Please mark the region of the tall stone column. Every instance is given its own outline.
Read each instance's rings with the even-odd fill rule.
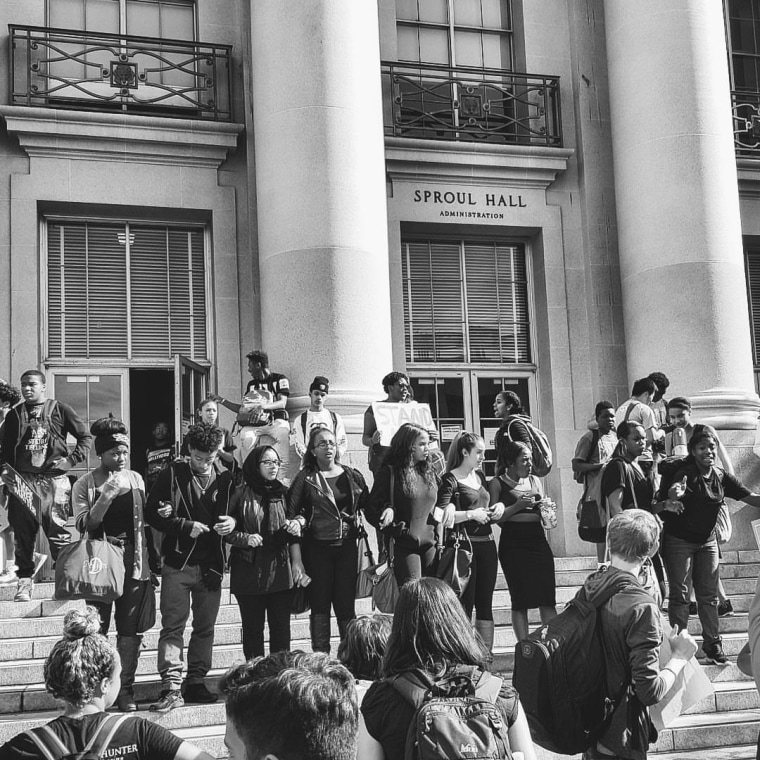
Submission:
[[[754,388],[735,155],[733,141],[726,45],[721,3],[711,0],[604,0],[620,262],[628,370],[636,378],[658,369],[671,378],[672,390],[692,398],[695,418],[723,428],[744,429],[755,428],[760,404]]]
[[[391,368],[390,302],[384,147],[377,3],[352,0],[251,0],[251,34],[254,137],[263,342],[275,370],[287,371],[297,391],[305,392],[314,374],[325,374],[331,381],[330,406],[345,412],[358,412],[381,393],[380,380]]]

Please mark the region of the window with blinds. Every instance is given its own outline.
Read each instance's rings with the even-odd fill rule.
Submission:
[[[531,362],[530,332],[526,259],[524,246],[490,242],[445,242],[409,240],[402,242],[402,273],[404,284],[404,318],[407,361],[414,362],[519,364]]]
[[[760,391],[760,248],[746,248],[745,253],[745,265],[750,315],[750,324],[752,336],[753,360],[755,371],[755,378],[756,390]]]
[[[178,353],[197,360],[207,360],[204,228],[121,222],[75,222],[50,220],[47,225],[47,249],[48,357],[53,358],[166,359]]]

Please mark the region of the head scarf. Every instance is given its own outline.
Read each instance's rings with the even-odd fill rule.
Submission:
[[[244,461],[242,468],[243,477],[246,484],[259,498],[264,513],[263,526],[269,535],[276,533],[284,527],[286,520],[284,502],[284,496],[287,489],[278,479],[268,480],[261,475],[260,464],[264,454],[270,451],[277,453],[273,447],[265,445],[254,447]]]

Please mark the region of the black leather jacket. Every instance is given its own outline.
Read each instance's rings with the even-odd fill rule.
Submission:
[[[347,536],[343,526],[347,523],[351,529],[349,535],[354,538],[359,511],[363,511],[368,494],[368,490],[363,476],[359,471],[343,465],[349,484],[350,505],[347,510],[339,511],[332,491],[321,473],[302,470],[294,480],[287,495],[287,519],[303,517],[305,521],[305,537],[322,541],[339,541]]]

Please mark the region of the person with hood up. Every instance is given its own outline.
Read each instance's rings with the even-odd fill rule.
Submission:
[[[657,739],[657,734],[649,719],[648,707],[662,700],[673,685],[678,674],[697,650],[697,644],[688,631],[675,627],[669,641],[673,654],[664,667],[660,667],[660,648],[663,638],[660,614],[655,598],[645,589],[650,582],[646,577],[647,559],[658,549],[659,529],[655,516],[641,509],[628,509],[614,516],[607,525],[607,541],[611,558],[609,565],[604,565],[585,580],[582,592],[590,602],[607,595],[612,587],[613,595],[599,607],[599,622],[605,658],[607,696],[616,706],[611,720],[595,746],[584,752],[583,760],[645,760],[649,744]]]

